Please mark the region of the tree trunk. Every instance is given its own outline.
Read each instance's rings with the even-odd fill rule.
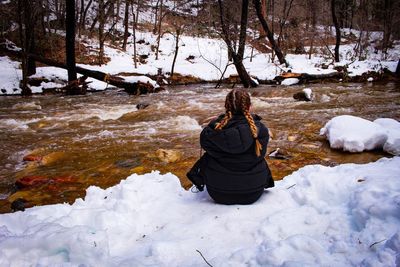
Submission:
[[[244,55],[245,46],[247,34],[248,9],[248,4],[249,6],[248,0],[242,0],[241,17],[241,21],[239,39],[239,43],[237,55],[242,62]]]
[[[248,0],[242,0],[242,8],[241,21],[240,36],[238,53],[234,50],[232,42],[230,38],[229,31],[225,23],[223,9],[222,0],[218,0],[219,8],[219,13],[222,30],[224,40],[228,48],[228,51],[231,55],[235,66],[242,83],[245,88],[251,87],[255,87],[258,85],[251,78],[248,73],[243,64],[243,56],[245,43],[247,24],[247,20]]]
[[[129,1],[131,0],[125,0],[125,6],[124,23],[124,28],[125,26],[124,35],[123,44],[122,48],[125,52],[126,50],[127,41],[129,34]]]
[[[392,29],[393,5],[392,0],[384,0],[384,9],[383,28],[383,35],[382,50],[385,54],[386,53],[388,48],[389,48],[391,35]]]
[[[23,1],[25,2],[23,6],[24,8],[24,13],[25,35],[25,51],[28,53],[34,53],[35,49],[35,22],[36,18],[35,18],[33,13],[32,10],[36,8],[33,3],[32,0],[27,0],[29,1]],[[27,77],[36,73],[36,64],[34,60],[32,60],[28,55],[26,65]]]
[[[137,66],[137,56],[136,39],[136,32],[137,22],[137,18],[134,12],[133,5],[132,3],[132,8],[133,20],[132,25],[133,23],[133,41],[134,55],[133,53],[134,59],[134,67],[136,70]],[[138,3],[137,9],[139,9],[139,0]]]
[[[84,10],[83,14],[80,19],[80,21],[81,29],[83,30],[85,29],[86,19],[87,14],[88,10],[89,9],[91,5],[93,0],[89,0],[88,4],[87,5]]]
[[[71,82],[77,80],[76,66],[75,59],[75,4],[75,0],[66,0],[66,62],[68,70],[68,81]]]
[[[335,27],[336,33],[336,43],[334,51],[335,62],[339,62],[340,60],[339,54],[339,50],[341,39],[341,33],[340,28],[336,14],[336,2],[335,0],[331,0],[331,11],[332,15],[333,23]]]
[[[285,64],[286,66],[288,65],[282,52],[280,48],[276,42],[273,35],[272,31],[270,30],[266,20],[262,14],[261,4],[260,0],[253,0],[254,7],[255,7],[258,18],[263,28],[267,35],[267,37],[272,47],[272,48],[277,56],[280,63],[281,64]]]
[[[20,39],[22,50],[22,80],[20,86],[22,95],[31,95],[32,93],[31,89],[27,86],[27,66],[26,45],[26,35],[25,37],[26,30],[24,30],[24,11],[25,13],[24,4],[24,0],[18,0],[18,17],[19,31]]]
[[[99,39],[99,65],[102,65],[103,63],[104,51],[104,29],[105,19],[104,0],[99,0],[99,5],[98,9],[99,25],[98,35]]]
[[[80,38],[81,34],[82,26],[82,21],[85,9],[85,0],[81,0],[80,3],[79,19],[78,26],[78,35]]]
[[[266,0],[261,0],[260,5],[261,3],[261,12],[263,17],[265,18],[267,16],[266,12],[267,8],[266,10],[266,4],[267,6]],[[260,35],[260,39],[266,37],[266,33],[263,27],[262,26],[261,24],[259,30]]]
[[[178,27],[176,30],[175,43],[175,52],[173,60],[171,69],[171,73],[170,76],[172,77],[174,73],[174,69],[176,60],[178,54],[179,44],[179,40],[181,31]]]
[[[158,60],[159,53],[159,49],[161,36],[161,27],[163,16],[163,0],[160,0],[160,9],[158,23],[158,34],[157,41],[156,56],[156,60]]]
[[[158,15],[158,11],[159,1],[161,0],[157,0],[155,8],[154,19],[153,34],[156,34],[157,32],[157,25],[158,25],[157,23],[158,19],[157,21]]]

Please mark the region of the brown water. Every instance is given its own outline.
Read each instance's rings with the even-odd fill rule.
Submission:
[[[133,173],[145,173],[153,170],[176,173],[184,187],[190,186],[184,175],[199,156],[198,137],[203,123],[208,118],[223,112],[223,102],[229,89],[213,89],[212,85],[196,85],[190,86],[168,88],[167,92],[138,97],[129,96],[122,91],[109,91],[89,94],[85,96],[35,96],[30,98],[12,97],[0,97],[0,212],[10,212],[10,203],[17,198],[25,198],[27,206],[67,202],[72,203],[77,197],[84,197],[86,188],[93,184],[104,188],[117,184],[121,180]],[[250,90],[253,96],[253,111],[259,114],[273,133],[273,137],[269,145],[269,151],[279,148],[291,156],[289,160],[267,159],[275,179],[280,179],[301,167],[310,164],[320,164],[332,166],[348,162],[361,163],[370,162],[387,155],[380,151],[367,152],[354,154],[331,150],[328,143],[319,135],[319,130],[328,120],[337,115],[350,114],[372,120],[383,116],[400,120],[400,89],[398,84],[368,84],[328,84],[308,85],[316,95],[314,102],[297,102],[291,96],[306,86],[282,87],[263,86]],[[16,180],[28,176],[41,176],[48,179],[48,183],[15,191],[14,184]],[[169,164],[159,159],[157,149],[171,149],[180,155],[177,161]],[[23,157],[30,154],[43,158],[36,162],[24,162]],[[146,109],[137,110],[135,106],[140,103],[150,104]]]

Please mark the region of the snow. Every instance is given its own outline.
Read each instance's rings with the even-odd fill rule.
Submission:
[[[379,33],[370,33],[371,47],[367,48],[365,58],[356,58],[355,44],[348,44],[340,46],[341,59],[339,63],[332,64],[331,59],[316,49],[311,59],[305,54],[299,55],[287,54],[286,58],[289,68],[272,61],[270,54],[259,53],[255,48],[252,55],[251,46],[246,46],[245,51],[244,65],[255,81],[271,80],[285,72],[316,74],[326,74],[335,73],[334,66],[346,66],[350,77],[363,74],[369,71],[381,72],[385,68],[393,72],[395,72],[400,54],[400,45],[397,41],[387,54],[379,52],[375,53],[372,44],[375,39],[379,39]],[[101,66],[95,65],[77,64],[82,67],[103,72],[114,75],[124,72],[132,75],[124,78],[135,80],[137,75],[144,77],[148,75],[156,75],[159,69],[168,77],[175,53],[175,38],[170,34],[164,34],[160,41],[160,51],[158,59],[151,47],[157,43],[157,36],[149,32],[136,31],[136,40],[143,40],[143,43],[137,43],[137,56],[147,56],[144,63],[137,62],[138,66],[135,69],[133,60],[134,52],[134,47],[131,39],[129,39],[126,52],[105,44],[105,56],[110,58],[109,62]],[[223,40],[203,37],[195,37],[182,35],[179,41],[179,52],[176,59],[175,72],[184,75],[190,75],[206,81],[218,81],[226,65],[231,64],[227,67],[224,77],[237,74],[235,67],[227,58],[227,49]],[[20,94],[19,83],[22,72],[18,69],[19,63],[12,61],[7,57],[0,57],[0,70],[6,70],[0,74],[0,89],[5,88],[7,94]],[[36,77],[44,77],[58,84],[64,84],[67,79],[67,71],[51,67],[38,67]],[[107,83],[89,78],[88,81],[92,81],[89,87],[95,90],[103,90],[110,87]],[[80,40],[85,42],[89,48],[97,48],[98,44],[96,40],[84,37]],[[291,78],[283,80],[282,85],[288,85],[297,84],[297,80]],[[142,13],[140,20],[150,19],[154,12]],[[37,88],[33,88],[35,92],[40,93],[42,88],[47,86],[43,84]],[[122,19],[116,27],[122,29]],[[328,66],[327,70],[321,66]],[[156,81],[150,81],[153,85]],[[193,59],[188,60],[190,55]],[[352,31],[353,34],[360,34]]]
[[[130,82],[134,83],[138,82],[147,83],[151,84],[154,88],[161,87],[155,81],[150,78],[146,76],[129,76],[124,78],[124,79],[126,82]]]
[[[316,165],[304,167],[276,183],[276,187],[266,191],[259,201],[249,206],[234,205],[230,206],[214,204],[205,192],[194,194],[181,188],[177,177],[169,173],[163,175],[158,172],[141,175],[134,174],[115,186],[104,190],[94,186],[88,187],[85,199],[78,199],[73,205],[61,204],[30,208],[23,212],[0,215],[0,266],[7,266],[206,266],[198,251],[214,266],[396,266],[400,261],[400,157],[394,157],[363,165],[346,164],[335,167]]]
[[[320,135],[325,135],[330,144],[331,148],[352,152],[360,152],[367,150],[382,149],[389,153],[396,155],[400,155],[400,123],[394,119],[384,118],[377,119],[373,122],[365,119],[349,115],[341,115],[334,118],[327,122],[324,127],[320,131]]]
[[[3,94],[19,94],[21,93],[21,89],[19,87],[19,82],[21,78],[22,80],[22,72],[19,68],[20,63],[13,61],[6,56],[2,57],[0,55],[0,95]]]
[[[305,95],[308,100],[312,100],[312,89],[310,88],[305,88],[301,91],[303,91]]]
[[[386,142],[383,147],[384,151],[394,155],[400,155],[400,123],[397,121],[393,119],[387,118],[379,118],[374,121],[374,123],[376,123],[380,125],[386,129],[388,136],[388,138]]]
[[[284,80],[281,83],[281,85],[285,85],[287,86],[294,85],[298,83],[299,83],[299,79],[297,78],[288,78]]]

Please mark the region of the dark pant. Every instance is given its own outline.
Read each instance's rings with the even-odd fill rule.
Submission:
[[[236,204],[246,205],[251,204],[258,200],[262,194],[264,190],[262,189],[258,191],[254,192],[246,193],[224,193],[220,192],[207,188],[207,190],[210,196],[216,203],[229,205]]]

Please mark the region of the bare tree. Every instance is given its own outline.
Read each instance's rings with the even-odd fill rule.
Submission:
[[[79,18],[79,36],[81,35],[81,31],[85,29],[86,19],[87,13],[93,1],[94,0],[89,0],[85,8],[84,5],[84,0],[81,0],[81,11],[83,10]]]
[[[185,18],[180,18],[177,16],[172,19],[172,25],[175,31],[174,35],[173,33],[175,40],[175,49],[174,56],[171,68],[170,76],[172,77],[174,73],[175,64],[179,49],[179,43],[181,35],[183,32],[186,26],[185,22]]]
[[[336,43],[334,51],[335,51],[334,55],[335,59],[335,62],[339,62],[340,61],[339,54],[339,50],[341,39],[341,33],[340,28],[336,14],[336,0],[331,0],[331,10],[332,18],[336,33]]]
[[[222,30],[222,36],[227,46],[229,54],[231,55],[233,61],[239,76],[244,87],[256,87],[257,83],[252,80],[248,73],[243,64],[244,51],[245,47],[247,33],[248,7],[248,0],[242,0],[241,16],[240,27],[239,40],[239,44],[237,50],[234,44],[231,39],[228,28],[225,22],[224,11],[224,7],[222,3],[222,0],[218,0],[220,21]]]
[[[392,31],[392,27],[394,14],[394,0],[384,0],[383,21],[383,33],[384,33],[382,45],[382,51],[386,53],[390,45],[390,40]]]
[[[75,59],[75,21],[76,23],[75,16],[75,0],[66,0],[66,56],[66,62],[68,70],[68,81],[71,82],[76,80],[77,78],[76,66]]]
[[[124,22],[124,28],[125,28],[124,32],[124,36],[122,48],[125,52],[126,50],[127,41],[129,34],[129,8],[130,0],[125,0],[125,5]]]
[[[18,0],[18,14],[19,36],[23,54],[22,61],[22,80],[21,85],[22,95],[32,95],[31,89],[27,86],[27,77],[36,73],[36,65],[35,60],[31,57],[29,55],[35,52],[35,23],[36,21],[38,8],[35,2],[31,0]]]
[[[262,8],[260,0],[253,0],[253,3],[256,10],[257,16],[263,28],[267,35],[267,37],[271,45],[277,56],[280,63],[280,64],[284,64],[287,65],[287,63],[283,54],[279,46],[276,42],[274,38],[273,34],[268,25],[266,20],[263,15]]]
[[[162,20],[166,14],[167,13],[163,14],[163,0],[160,0],[159,10],[158,23],[157,31],[158,33],[157,40],[156,57],[156,61],[157,59],[158,61],[159,51],[160,42],[162,34],[161,30]]]
[[[104,4],[104,0],[99,0],[98,3],[98,7],[99,27],[98,31],[99,43],[99,65],[103,64],[104,56],[104,33],[105,15]]]

